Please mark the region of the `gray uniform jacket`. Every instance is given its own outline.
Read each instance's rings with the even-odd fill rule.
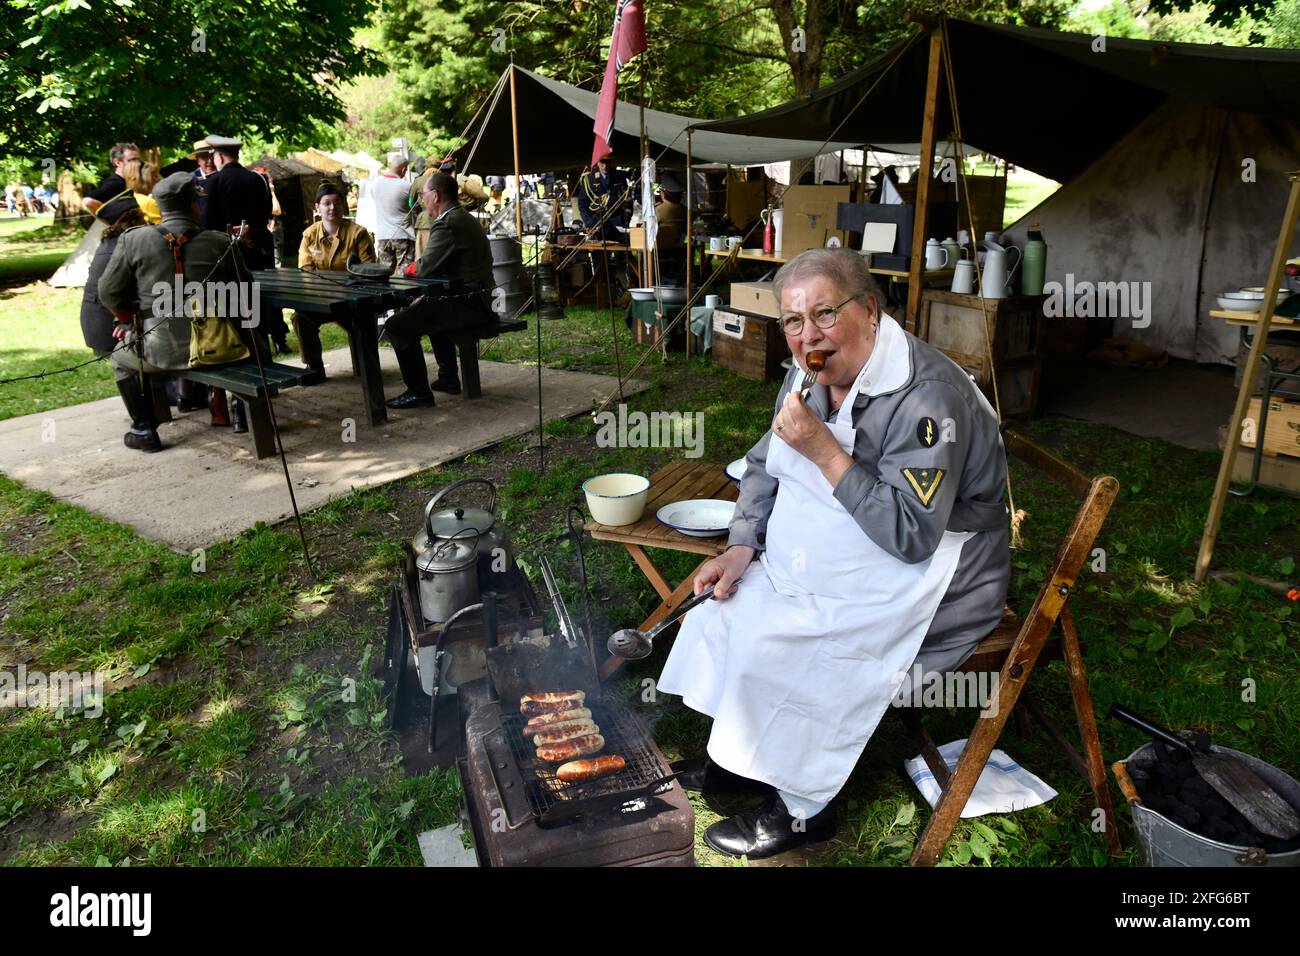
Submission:
[[[138,302],[144,329],[143,350],[145,362],[159,369],[183,369],[189,366],[190,323],[181,306],[170,302],[174,285],[174,261],[170,246],[154,226],[137,226],[122,234],[98,285],[99,300],[114,313],[132,311]],[[216,231],[202,230],[183,245],[184,282],[236,282],[248,278],[239,251],[226,236]],[[161,225],[178,237],[188,229],[199,229],[199,223],[185,215],[167,215]],[[168,299],[162,302],[155,316],[156,286],[160,283],[169,288]],[[239,302],[238,288],[231,284],[234,301]],[[134,353],[134,340],[128,339],[127,349]]]
[[[917,563],[933,555],[945,531],[978,533],[963,545],[958,567],[925,638],[918,661],[928,670],[945,670],[959,664],[1001,619],[1010,575],[1008,516],[1003,500],[1007,463],[998,425],[970,377],[940,351],[904,332],[911,359],[911,375],[901,387],[873,396],[859,393],[851,416],[856,430],[853,465],[834,488],[834,496],[873,543],[902,562]],[[767,522],[774,506],[779,482],[764,469],[771,436],[770,429],[748,454],[728,544],[764,549]],[[808,395],[810,409],[830,421],[828,388],[817,384]],[[775,404],[778,410],[803,373],[795,366],[783,384]]]
[[[475,218],[461,206],[454,205],[433,221],[430,227],[424,254],[417,262],[416,275],[421,278],[457,279],[482,291],[475,297],[452,297],[438,301],[436,292],[430,295],[431,304],[436,313],[436,327],[440,330],[450,330],[462,327],[493,323],[495,318],[490,308],[493,279],[491,246],[483,229]]]

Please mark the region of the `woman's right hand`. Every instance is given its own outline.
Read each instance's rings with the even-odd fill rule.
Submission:
[[[723,554],[708,561],[701,567],[695,578],[693,591],[697,595],[710,585],[715,585],[714,599],[719,600],[726,599],[734,593],[736,586],[756,554],[755,548],[743,545],[737,545],[726,550]]]

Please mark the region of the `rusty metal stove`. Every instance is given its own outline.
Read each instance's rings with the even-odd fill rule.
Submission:
[[[463,623],[483,645],[488,662],[486,676],[460,684],[454,702],[460,730],[455,762],[463,794],[462,812],[481,866],[694,865],[694,810],[642,721],[629,706],[605,698],[587,646],[580,649],[552,634],[550,645],[508,640],[513,628],[498,628],[494,605]],[[583,783],[565,784],[554,777],[553,768],[537,759],[531,743],[523,737],[519,701],[522,692],[584,688],[588,706],[607,741],[603,753],[621,755],[628,765],[619,773]],[[408,602],[410,579],[395,591],[390,617],[389,670],[421,639]],[[436,696],[429,713],[431,730],[437,710]],[[530,593],[520,603],[526,608],[537,599]],[[450,725],[439,736],[451,737]]]

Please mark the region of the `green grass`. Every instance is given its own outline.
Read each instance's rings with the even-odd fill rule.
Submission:
[[[1008,179],[1004,209],[1004,227],[1011,225],[1054,193],[1060,186],[1054,182],[1043,180],[1012,177]]]
[[[378,725],[382,704],[373,671],[393,568],[420,508],[433,490],[459,478],[490,472],[501,480],[499,511],[525,567],[534,573],[539,550],[554,556],[569,607],[580,608],[572,543],[562,531],[563,507],[579,500],[580,480],[606,469],[649,472],[682,453],[676,449],[594,448],[594,423],[586,416],[547,424],[547,473],[539,474],[532,435],[387,486],[356,491],[304,516],[319,577],[309,579],[291,526],[259,527],[207,550],[206,568],[92,514],[0,476],[0,666],[103,671],[112,683],[102,719],[35,709],[0,711],[0,857],[12,863],[342,865],[417,865],[416,833],[455,821],[458,792],[452,774],[407,774],[393,736]],[[1249,582],[1195,584],[1190,575],[1218,457],[1080,422],[1051,418],[1034,422],[1030,433],[1086,472],[1116,474],[1123,490],[1097,544],[1106,551],[1106,572],[1085,571],[1072,603],[1084,640],[1096,711],[1118,700],[1175,727],[1199,727],[1296,775],[1294,741],[1300,733],[1296,629],[1290,605]],[[1000,746],[1059,790],[1060,797],[1033,811],[961,822],[944,861],[974,865],[1089,865],[1109,863],[1088,828],[1092,797],[1049,741],[1006,732]],[[840,835],[811,861],[845,865],[897,865],[905,861],[929,813],[900,766],[915,751],[887,716],[846,788]],[[737,458],[763,431],[776,384],[743,381],[704,360],[674,355],[666,365],[655,355],[638,373],[652,388],[627,400],[632,409],[704,411],[706,460]],[[1261,495],[1228,501],[1214,566],[1294,581],[1300,501]],[[1011,601],[1023,610],[1040,584],[1075,505],[1017,465],[1013,470],[1016,505],[1029,511]],[[587,542],[597,632],[642,619],[659,600],[623,548]],[[664,651],[625,670],[613,690],[657,718],[655,735],[669,757],[698,754],[707,738],[709,722],[668,696],[647,703],[643,681],[660,673]],[[608,373],[615,363],[606,311],[577,309],[543,326],[545,363]],[[1037,671],[1031,686],[1048,713],[1071,727],[1071,706],[1060,664]],[[1124,757],[1142,742],[1140,733],[1101,719],[1106,761]],[[535,345],[531,331],[492,342],[487,356],[526,363]],[[929,714],[932,732],[941,742],[968,734],[973,713]],[[678,580],[695,566],[691,554],[651,551],[666,576]],[[78,400],[12,386],[13,408]],[[738,807],[695,800],[699,829]],[[38,337],[30,363],[50,362],[60,346]],[[1129,852],[1117,863],[1136,864],[1126,809],[1119,810]],[[639,353],[618,324],[622,366]],[[701,863],[734,865],[698,844]],[[4,322],[28,320],[22,310],[6,309]],[[1245,680],[1254,681],[1255,701],[1241,697]]]
[[[0,286],[47,278],[57,269],[76,246],[85,230],[76,222],[54,222],[51,216],[42,215],[24,218],[8,217],[0,218]]]

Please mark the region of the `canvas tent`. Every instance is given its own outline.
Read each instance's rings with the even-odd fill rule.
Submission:
[[[1238,329],[1208,315],[1220,292],[1264,284],[1285,205],[1288,185],[1283,174],[1300,166],[1300,124],[1170,99],[1089,168],[1006,231],[1013,242],[1023,246],[1030,222],[1040,225],[1049,245],[1047,280],[1061,283],[1064,290],[1083,282],[1122,282],[1109,298],[1150,292],[1147,315],[1115,319],[1113,334],[1130,337],[1181,358],[1214,363],[1234,363],[1239,345]],[[1294,241],[1290,255],[1300,254],[1300,240]]]
[[[587,166],[591,158],[598,93],[573,86],[512,65],[497,86],[481,119],[469,127],[467,143],[456,151],[459,169],[484,173],[511,173],[514,169],[514,146],[509,85],[511,69],[514,73],[520,173],[537,173]],[[691,161],[696,164],[758,165],[809,156],[857,144],[844,142],[826,143],[819,137],[810,142],[791,138],[776,133],[754,136],[720,133],[692,132]],[[707,121],[648,109],[644,118],[651,152],[661,166],[683,167],[686,162],[686,129]],[[637,104],[619,100],[611,146],[618,165],[637,166],[640,159],[640,112]]]
[[[1150,325],[1134,329],[1127,320],[1115,330],[1183,358],[1223,362],[1236,353],[1235,334],[1206,316],[1216,294],[1230,287],[1260,284],[1280,225],[1288,189],[1282,173],[1300,166],[1300,128],[1296,121],[1300,92],[1300,51],[1163,43],[1107,38],[1104,52],[1095,52],[1092,36],[947,19],[946,31],[963,137],[1010,162],[1067,184],[1010,231],[1013,239],[1024,240],[1027,222],[1041,223],[1049,245],[1047,279],[1151,283]],[[930,32],[921,31],[875,60],[810,96],[751,115],[704,125],[706,130],[753,135],[772,133],[809,138],[832,136],[869,144],[921,140]],[[935,117],[935,140],[942,141],[954,129],[946,82],[941,80]],[[1253,182],[1243,182],[1244,160],[1253,159]],[[994,83],[1007,67],[1015,82]]]

